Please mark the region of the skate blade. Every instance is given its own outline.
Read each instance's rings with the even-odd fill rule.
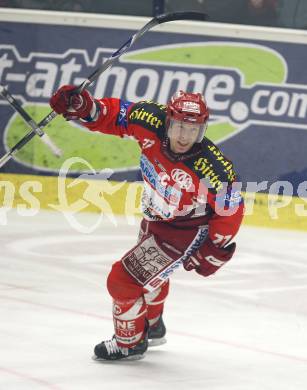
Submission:
[[[143,359],[146,356],[143,354],[138,354],[140,355],[135,355],[129,356],[119,359],[113,359],[115,360],[110,359],[106,359],[100,358],[95,355],[92,356],[92,360],[99,362],[108,363],[114,363],[128,361],[134,361]]]
[[[148,346],[151,347],[159,346],[165,344],[167,342],[166,338],[162,337],[163,338],[155,339],[149,339],[148,342]]]

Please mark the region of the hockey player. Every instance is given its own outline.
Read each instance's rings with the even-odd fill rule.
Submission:
[[[67,120],[77,120],[89,130],[124,137],[133,137],[138,142],[141,149],[140,165],[144,182],[142,205],[144,217],[141,223],[138,243],[118,261],[114,263],[107,279],[107,288],[113,300],[113,314],[115,333],[112,339],[102,342],[95,347],[95,358],[101,360],[136,359],[143,356],[149,344],[163,343],[166,330],[162,317],[164,304],[169,288],[169,279],[152,291],[143,287],[167,265],[179,258],[197,235],[201,227],[207,225],[209,233],[205,241],[184,263],[184,268],[188,271],[195,270],[197,274],[206,277],[213,274],[232,258],[236,247],[235,243],[229,244],[239,229],[243,214],[243,204],[232,163],[223,154],[215,144],[205,137],[209,114],[207,105],[202,95],[197,93],[177,92],[166,105],[145,101],[134,103],[115,98],[94,99],[86,89],[79,94],[73,92],[74,86],[62,86],[51,98],[50,105],[58,114],[62,114]]]

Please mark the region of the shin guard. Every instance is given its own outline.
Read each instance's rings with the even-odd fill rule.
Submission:
[[[115,334],[118,346],[124,348],[129,348],[133,347],[141,341],[146,331],[146,303],[143,297],[141,297],[136,300],[113,300],[113,318],[114,322]]]

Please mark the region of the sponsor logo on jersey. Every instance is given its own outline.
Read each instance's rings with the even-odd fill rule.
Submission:
[[[191,189],[193,183],[192,178],[188,173],[180,169],[176,169],[178,168],[171,170],[171,176],[174,181],[178,184],[181,189],[184,189],[188,191]]]
[[[223,184],[221,180],[220,179],[220,175],[216,173],[212,165],[207,158],[203,157],[200,157],[195,161],[193,165],[195,170],[200,172],[208,181],[211,188],[215,188],[217,192],[223,188]]]
[[[120,100],[120,111],[118,115],[116,124],[125,128],[127,128],[128,124],[127,119],[127,111],[129,107],[132,103],[130,102]]]
[[[223,187],[223,180],[231,183],[235,180],[236,176],[234,171],[232,162],[225,158],[225,157],[215,145],[210,144],[206,146],[211,153],[210,158],[205,157],[201,157],[194,161],[193,166],[194,170],[199,172],[208,182],[209,186],[217,191],[221,190]],[[221,173],[224,173],[221,180]],[[216,165],[214,160],[219,163]],[[211,157],[213,157],[213,161]]]
[[[181,192],[173,186],[167,184],[164,179],[161,183],[161,179],[159,175],[156,171],[152,163],[148,160],[146,156],[142,155],[141,157],[140,164],[141,170],[144,178],[159,195],[170,203],[174,205],[178,205],[182,196]]]
[[[224,156],[220,151],[215,145],[208,145],[208,149],[212,152],[216,159],[216,160],[220,162],[224,168],[224,172],[227,173],[227,177],[230,182],[234,181],[236,176],[235,172],[234,172],[232,163],[227,159]]]
[[[221,194],[216,197],[216,202],[218,206],[227,209],[232,209],[238,207],[243,201],[243,199],[241,195],[241,187],[240,189],[241,183],[236,182],[227,188],[227,189],[226,193],[222,192]]]
[[[170,176],[164,171],[163,171],[159,173],[159,176],[160,182],[163,186],[167,186],[168,185],[170,180]]]
[[[146,111],[144,108],[140,108],[142,109],[136,109],[131,112],[129,117],[130,121],[133,121],[133,123],[139,123],[139,124],[144,126],[144,124],[154,129],[159,129],[164,123],[159,117],[154,115],[154,113]]]
[[[226,193],[225,200],[225,204],[228,208],[232,208],[242,203],[243,199],[239,190],[234,190],[236,191],[231,191]]]
[[[149,213],[151,213],[153,212],[158,214],[158,216],[163,218],[168,219],[172,217],[172,214],[170,210],[170,208],[166,203],[162,206],[166,206],[164,208],[159,206],[156,201],[155,203],[152,198],[149,198],[147,206],[149,207]],[[151,217],[153,216],[147,213],[148,216]]]

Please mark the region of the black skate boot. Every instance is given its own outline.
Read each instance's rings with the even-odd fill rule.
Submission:
[[[150,347],[154,346],[158,346],[166,343],[166,338],[164,337],[166,333],[166,329],[165,325],[163,321],[162,314],[159,319],[154,325],[149,327],[148,334],[148,346]]]
[[[123,360],[138,360],[142,358],[148,347],[148,339],[147,332],[140,342],[135,346],[131,348],[123,348],[118,346],[115,335],[113,337],[111,340],[104,341],[99,344],[95,346],[93,360],[106,360],[110,361]]]

